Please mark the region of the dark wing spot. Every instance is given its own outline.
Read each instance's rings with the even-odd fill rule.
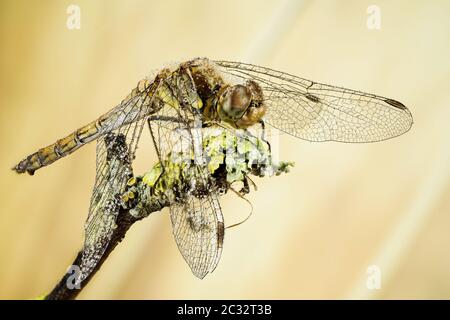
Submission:
[[[217,234],[217,238],[218,246],[221,247],[223,243],[224,237],[224,230],[225,232],[224,223],[222,222],[218,222]]]
[[[319,103],[320,101],[320,99],[318,97],[308,93],[304,95],[306,96],[305,97],[309,100],[315,103]]]
[[[406,106],[399,102],[395,100],[389,99],[385,99],[384,101],[390,105],[394,107],[402,110],[406,110],[407,109]]]

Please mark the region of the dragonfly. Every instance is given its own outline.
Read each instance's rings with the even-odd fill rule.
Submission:
[[[126,98],[115,107],[95,120],[54,143],[35,152],[18,163],[13,169],[18,173],[34,174],[37,170],[67,156],[90,142],[96,140],[96,174],[85,231],[84,255],[82,265],[82,279],[86,278],[106,250],[114,228],[118,204],[116,195],[123,193],[130,178],[131,167],[143,128],[148,125],[158,158],[162,162],[179,144],[185,144],[195,153],[196,132],[204,128],[219,127],[232,131],[268,125],[299,139],[317,142],[331,141],[351,143],[364,143],[381,141],[402,135],[410,129],[413,123],[412,114],[405,105],[396,100],[368,93],[320,83],[268,68],[246,63],[196,58],[161,70],[155,76],[142,79]],[[225,228],[223,216],[219,201],[220,191],[209,183],[209,172],[204,162],[194,162],[195,182],[208,186],[202,194],[189,194],[181,201],[174,201],[170,206],[170,216],[175,240],[182,255],[196,277],[203,278],[215,269],[221,256]],[[111,166],[108,149],[115,145],[121,145],[126,147],[113,154],[122,155],[115,166]],[[124,141],[117,144],[117,136]],[[176,132],[189,133],[181,135]]]

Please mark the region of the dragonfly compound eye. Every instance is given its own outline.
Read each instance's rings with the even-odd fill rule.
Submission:
[[[250,104],[251,100],[251,93],[249,89],[245,86],[241,85],[235,85],[226,89],[220,98],[218,110],[220,115],[223,120],[228,121],[235,121],[239,119],[243,116]]]

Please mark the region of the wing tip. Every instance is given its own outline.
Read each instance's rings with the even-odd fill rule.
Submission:
[[[391,106],[400,110],[404,112],[405,116],[403,119],[405,124],[404,129],[396,135],[395,135],[390,138],[394,138],[402,135],[410,131],[414,123],[414,119],[412,114],[410,110],[402,103],[396,100],[388,98],[385,98],[384,101]]]

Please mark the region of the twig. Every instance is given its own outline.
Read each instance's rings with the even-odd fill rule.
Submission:
[[[117,226],[113,233],[112,238],[105,252],[91,273],[85,280],[81,282],[79,288],[75,288],[71,289],[67,284],[70,280],[68,278],[72,275],[67,272],[55,287],[45,298],[47,300],[62,300],[75,299],[78,295],[90,281],[106,260],[110,254],[122,240],[129,229],[134,223],[144,218],[144,216],[136,217],[131,214],[129,209],[121,208],[116,222]],[[80,251],[72,265],[81,266],[82,251]],[[164,206],[160,207],[156,206],[153,208],[148,208],[148,213],[161,210]],[[154,203],[159,203],[156,198]]]
[[[257,176],[277,175],[288,172],[293,163],[287,162],[273,163],[269,146],[267,142],[249,134],[240,135],[235,133],[230,136],[226,130],[222,131],[213,130],[209,131],[205,129],[203,133],[204,142],[203,146],[209,172],[207,181],[192,184],[192,179],[196,179],[197,166],[192,165],[193,160],[189,150],[185,153],[177,153],[173,156],[177,159],[184,155],[182,162],[174,161],[171,154],[167,155],[167,159],[163,159],[142,177],[134,177],[130,179],[125,190],[121,194],[112,196],[120,199],[121,204],[117,212],[116,225],[105,251],[99,260],[94,260],[93,266],[87,276],[74,285],[74,274],[66,273],[51,292],[44,298],[48,300],[75,299],[105,262],[109,255],[122,240],[127,232],[134,223],[157,211],[169,206],[173,203],[185,201],[186,197],[204,194],[205,190],[220,190],[221,195],[226,193],[235,182],[243,182],[244,186],[240,193],[249,193],[248,180],[250,174]],[[123,135],[105,137],[108,154],[108,178],[111,172],[122,171],[132,175],[131,167],[126,155],[127,153],[126,145]],[[114,210],[107,209],[111,195],[105,194],[104,202],[98,202],[98,214],[110,216],[116,214]],[[90,249],[85,243],[84,249],[78,253],[73,265],[83,268],[84,264],[83,255],[87,255]],[[128,166],[127,171],[122,168]]]

